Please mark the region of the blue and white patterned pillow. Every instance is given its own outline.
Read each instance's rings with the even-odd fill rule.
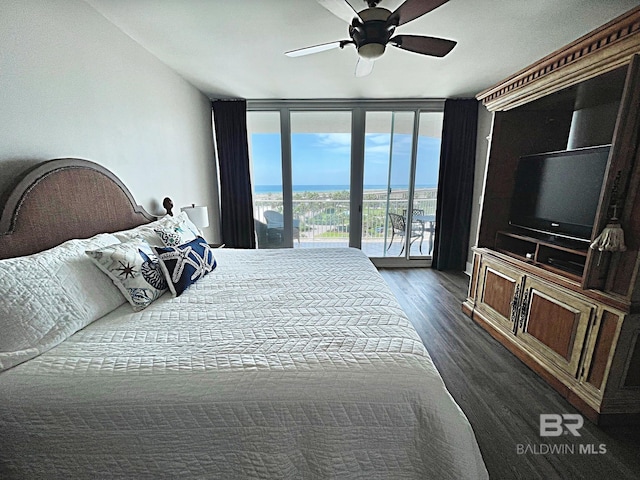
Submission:
[[[144,241],[139,239],[85,252],[91,259],[114,283],[136,311],[144,309],[163,294],[167,290],[168,286],[159,261],[149,245]]]
[[[178,246],[189,242],[195,239],[200,234],[185,222],[181,222],[175,225],[154,228],[154,232],[160,237],[165,246]]]
[[[202,237],[199,237],[187,243],[173,247],[153,247],[160,261],[161,267],[165,275],[169,288],[174,296],[179,296],[191,285],[215,269],[217,264],[211,249],[206,241]]]

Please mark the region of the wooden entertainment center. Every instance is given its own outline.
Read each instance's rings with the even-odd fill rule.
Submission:
[[[640,419],[640,11],[638,7],[476,96],[493,114],[479,229],[468,296],[462,310],[543,378],[593,422],[603,424]],[[625,232],[626,252],[602,252],[589,248],[590,243],[517,228],[510,225],[510,211],[518,160],[521,156],[611,144],[591,238],[595,239],[616,213]]]

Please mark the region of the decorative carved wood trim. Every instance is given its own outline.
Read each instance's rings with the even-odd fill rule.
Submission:
[[[519,322],[518,327],[520,330],[524,330],[524,326],[528,316],[530,305],[529,301],[530,291],[528,288],[523,293],[522,301],[522,305],[519,317]]]
[[[515,323],[518,316],[518,308],[520,301],[521,287],[521,283],[517,283],[515,291],[511,304],[511,318],[510,318],[512,323]]]
[[[633,55],[640,52],[640,7],[637,7],[522,70],[494,86],[480,93],[476,97],[491,111],[508,110],[580,82],[612,70],[628,63]]]

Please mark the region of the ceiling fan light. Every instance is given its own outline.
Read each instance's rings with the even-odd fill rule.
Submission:
[[[368,59],[376,59],[380,57],[384,53],[385,49],[385,45],[378,43],[370,43],[363,45],[358,48],[358,52],[359,56]]]

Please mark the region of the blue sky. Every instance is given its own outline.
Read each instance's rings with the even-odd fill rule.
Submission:
[[[349,185],[351,135],[347,133],[297,133],[292,135],[292,172],[294,185]],[[253,184],[258,185],[281,185],[280,134],[251,134],[253,162]],[[386,185],[389,165],[389,134],[366,134],[365,139],[365,185]],[[416,174],[416,184],[421,185],[435,186],[437,182],[440,142],[438,138],[420,136],[418,146],[418,158]],[[391,179],[391,185],[407,185],[411,150],[411,134],[395,134]]]

